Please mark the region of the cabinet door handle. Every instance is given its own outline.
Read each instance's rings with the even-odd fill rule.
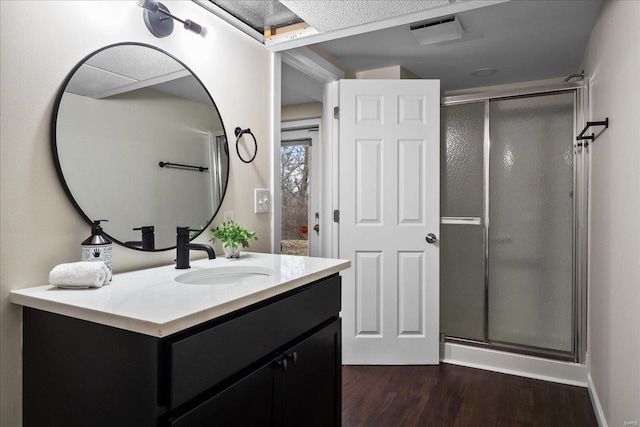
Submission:
[[[293,365],[295,365],[297,361],[298,355],[297,357],[297,352],[292,352],[294,353],[290,353],[285,357],[289,360],[293,362]]]
[[[278,361],[278,366],[281,366],[285,372],[287,370],[288,364],[287,358],[281,359],[283,360]]]

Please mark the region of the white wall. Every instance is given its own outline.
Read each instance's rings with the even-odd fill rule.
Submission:
[[[610,125],[591,146],[591,172],[589,333],[588,342],[590,380],[608,426],[623,426],[625,421],[640,422],[640,277],[640,78],[640,1],[606,1],[593,31],[585,54],[584,69],[590,80],[590,120],[602,120],[608,116]],[[595,128],[596,133],[603,128]]]
[[[259,43],[223,22],[190,1],[163,1],[176,16],[193,20],[208,28],[208,35],[203,38],[185,30],[177,23],[171,36],[160,40],[152,36],[144,26],[141,9],[133,1],[0,1],[0,90],[2,94],[0,101],[1,192],[0,213],[0,425],[13,427],[21,425],[21,310],[9,302],[9,291],[46,283],[49,270],[59,263],[79,260],[79,243],[89,235],[89,229],[68,201],[58,181],[50,154],[49,127],[55,97],[67,73],[86,55],[106,45],[127,41],[141,42],[157,46],[181,60],[198,75],[213,97],[220,111],[230,142],[234,141],[233,130],[236,126],[252,129],[261,148],[255,162],[249,165],[241,164],[232,147],[229,188],[221,211],[234,210],[236,220],[256,231],[260,240],[252,244],[252,249],[265,252],[270,248],[271,215],[255,215],[252,208],[253,188],[270,188],[272,171],[271,148],[272,123],[271,119],[272,55]],[[153,254],[115,247],[113,269],[117,272],[171,263],[176,255],[171,251]]]

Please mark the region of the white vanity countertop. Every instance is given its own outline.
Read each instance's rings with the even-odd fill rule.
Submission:
[[[11,292],[11,302],[20,305],[157,337],[164,337],[312,282],[350,267],[350,261],[344,260],[243,252],[240,259],[191,260],[191,270],[177,270],[174,265],[164,266],[114,275],[111,284],[96,289],[61,289],[48,285],[33,287]],[[179,275],[200,269],[232,265],[263,266],[274,270],[273,274],[230,285],[203,285],[183,284],[173,280]]]

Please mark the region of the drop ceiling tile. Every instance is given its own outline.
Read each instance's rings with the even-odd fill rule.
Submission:
[[[179,71],[185,69],[181,64],[169,56],[161,52],[154,49],[142,49],[138,46],[132,45],[123,45],[107,49],[99,53],[88,60],[87,64],[110,72],[136,80],[141,81]],[[131,61],[132,56],[136,58],[136,61]]]
[[[391,18],[451,4],[449,0],[398,0],[394,1],[366,0],[353,1],[349,0],[280,0],[284,5],[317,30],[321,32],[327,32],[347,28]]]
[[[76,72],[64,91],[83,96],[94,97],[98,94],[110,90],[136,82],[136,80],[112,73],[99,68],[84,64]]]

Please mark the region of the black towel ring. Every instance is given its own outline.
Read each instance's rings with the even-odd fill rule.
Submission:
[[[255,137],[249,128],[243,130],[239,127],[236,127],[234,132],[236,136],[236,151],[241,161],[245,163],[250,163],[256,158],[258,146],[257,145],[257,141]],[[247,133],[250,134],[253,138],[255,149],[253,156],[249,160],[245,160],[241,155],[239,149],[239,140],[242,135]]]

